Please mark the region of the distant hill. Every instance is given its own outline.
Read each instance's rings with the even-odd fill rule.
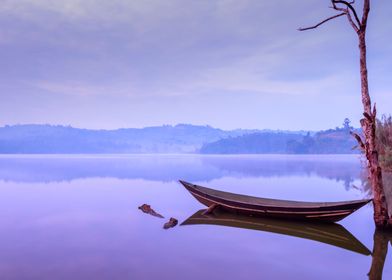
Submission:
[[[277,133],[267,132],[262,133],[256,133],[244,135],[236,137],[231,137],[214,142],[203,145],[200,150],[200,153],[209,154],[255,154],[268,153],[266,154],[275,153],[287,153],[287,143],[294,141],[300,141],[304,136],[300,134],[288,133],[283,133],[281,132]]]
[[[226,131],[208,126],[199,126],[184,124],[173,126],[169,125],[141,128],[131,128],[112,130],[94,130],[74,128],[69,126],[37,125],[20,125],[0,127],[0,154],[87,154],[132,153],[202,153],[206,154],[275,153],[353,153],[351,149],[355,144],[347,129],[339,128],[332,130],[305,133],[304,131],[242,130],[242,129]]]
[[[256,133],[223,139],[210,143],[204,144],[199,151],[200,153],[207,154],[289,154],[341,154],[358,153],[358,151],[352,148],[357,144],[350,134],[350,129],[338,128],[333,130],[321,131],[313,134],[309,133],[305,135],[284,132],[274,133],[265,132],[263,133]]]
[[[304,136],[301,141],[292,141],[288,143],[287,150],[288,153],[315,154],[338,154],[359,153],[359,149],[355,149],[357,143],[353,136],[350,134],[350,130],[342,129],[333,129],[319,132],[312,136],[308,135]],[[356,130],[357,133],[362,133],[358,130]]]
[[[39,125],[24,125],[6,126],[0,128],[0,153],[7,154],[14,153],[18,154],[25,153],[31,154],[38,153],[48,154],[55,153],[67,153],[71,154],[80,153],[192,153],[199,149],[204,143],[212,142],[229,137],[234,137],[243,135],[249,133],[253,133],[258,130],[239,130],[226,131],[208,126],[199,126],[183,124],[174,126],[168,125],[142,128],[140,129],[132,128],[113,130],[96,130],[80,129],[67,126]]]

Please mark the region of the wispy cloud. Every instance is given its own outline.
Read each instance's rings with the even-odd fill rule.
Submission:
[[[42,90],[54,94],[59,94],[64,96],[68,95],[73,96],[85,97],[94,96],[119,96],[130,97],[136,95],[133,93],[137,92],[134,87],[130,84],[122,84],[118,85],[114,84],[110,85],[96,85],[89,83],[85,83],[78,81],[38,81],[33,82],[29,82],[32,86],[39,90]]]
[[[16,119],[12,112],[1,107],[17,100],[25,100],[14,105],[16,110],[24,113],[18,115],[18,120],[45,119],[44,112],[39,118],[26,110],[26,104],[37,104],[46,100],[53,107],[68,103],[77,108],[80,96],[85,102],[77,120],[83,120],[84,107],[89,106],[89,113],[102,111],[104,106],[119,107],[112,115],[122,114],[122,124],[129,117],[135,123],[159,123],[164,121],[179,122],[190,120],[204,124],[213,117],[201,115],[190,117],[179,111],[173,100],[178,99],[182,102],[202,100],[204,110],[224,115],[222,104],[246,104],[245,96],[251,98],[250,103],[266,97],[273,107],[279,108],[287,100],[295,99],[309,106],[320,107],[324,105],[316,102],[326,96],[335,102],[343,97],[350,101],[358,92],[358,56],[355,35],[343,18],[314,31],[301,33],[296,30],[299,26],[313,23],[329,14],[328,3],[313,0],[276,2],[272,1],[234,0],[201,1],[185,0],[150,0],[140,1],[118,0],[71,0],[63,1],[41,0],[5,0],[0,6],[0,72],[1,88],[14,89],[1,92],[0,111],[9,113],[2,120],[9,123]],[[392,1],[373,4],[369,32],[369,77],[378,85],[371,85],[374,90],[387,92],[392,56],[389,50],[388,24],[389,20],[388,7],[392,7]],[[54,110],[51,119],[74,121],[65,107]],[[353,102],[335,112],[343,119],[346,115],[346,111],[355,110]],[[237,122],[246,124],[251,121],[243,108]],[[130,113],[123,104],[129,104],[130,99],[138,115]],[[314,117],[314,124],[325,123],[324,117]],[[216,125],[224,127],[227,117],[220,120]],[[106,123],[116,123],[115,117],[106,118]],[[384,99],[386,109],[391,101]],[[90,124],[86,117],[85,126]],[[152,106],[152,102],[160,103]]]

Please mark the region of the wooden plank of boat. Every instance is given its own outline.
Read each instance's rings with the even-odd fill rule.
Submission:
[[[216,211],[211,215],[204,215],[205,210],[200,210],[194,214],[180,225],[214,225],[232,227],[255,230],[280,234],[302,238],[319,242],[331,245],[355,252],[366,255],[370,255],[371,253],[368,248],[364,245],[344,227],[335,223],[310,223],[302,221],[288,221],[288,220],[253,217],[241,215],[236,215],[229,212]]]
[[[306,202],[282,200],[255,197],[231,193],[212,189],[196,185],[180,180],[180,183],[201,203],[213,209],[218,207],[228,211],[247,215],[291,219],[313,220],[331,222],[339,221],[357,210],[371,201],[373,199],[367,199],[350,201],[334,202]]]

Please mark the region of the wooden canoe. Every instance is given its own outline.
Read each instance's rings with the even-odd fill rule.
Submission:
[[[199,202],[209,207],[210,212],[216,207],[232,212],[246,215],[290,219],[296,219],[312,221],[335,222],[343,219],[371,201],[373,199],[367,199],[350,201],[334,202],[306,202],[282,200],[255,197],[243,195],[220,191],[196,185],[180,180],[180,182]]]
[[[371,251],[346,229],[341,225],[334,223],[310,223],[302,221],[291,221],[279,219],[261,218],[232,214],[233,213],[217,210],[211,215],[204,215],[205,210],[199,210],[180,225],[214,225],[232,227],[253,230],[275,233],[302,238],[319,242],[338,247],[364,255],[370,255]]]

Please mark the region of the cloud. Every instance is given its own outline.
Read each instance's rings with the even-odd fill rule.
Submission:
[[[78,83],[59,83],[48,81],[40,81],[42,82],[33,83],[34,86],[40,90],[44,90],[53,93],[63,94],[70,95],[88,96],[95,95],[100,95],[106,91],[101,87],[100,87]]]
[[[85,83],[78,81],[37,81],[33,82],[29,82],[30,85],[39,90],[48,92],[54,94],[66,95],[83,97],[104,96],[125,96],[133,96],[138,93],[133,86],[129,83],[125,84],[115,85],[96,85],[89,83]]]
[[[272,1],[236,0],[195,1],[191,0],[152,0],[138,1],[122,0],[76,0],[58,1],[44,0],[6,0],[0,6],[0,53],[1,87],[9,90],[0,92],[3,104],[15,103],[15,111],[28,112],[24,105],[44,100],[47,96],[54,99],[52,108],[62,103],[74,106],[78,96],[86,100],[81,115],[89,104],[100,110],[106,105],[114,107],[131,99],[135,107],[140,106],[140,112],[148,111],[144,105],[158,100],[166,105],[154,108],[154,115],[157,123],[163,119],[164,111],[170,111],[172,118],[178,110],[172,101],[177,98],[193,100],[202,98],[205,110],[215,111],[229,97],[232,103],[239,96],[267,96],[272,105],[279,107],[285,97],[296,98],[304,103],[308,100],[330,95],[332,100],[351,97],[358,93],[358,57],[356,36],[344,18],[331,22],[319,29],[307,32],[297,32],[298,27],[313,23],[329,15],[328,3],[313,0],[276,2]],[[383,5],[374,2],[372,9],[369,38],[369,72],[373,88],[387,92],[392,56],[388,48],[388,8],[392,3],[384,1]],[[57,110],[58,119],[65,120],[62,110]],[[37,117],[25,112],[27,120]],[[15,118],[9,114],[3,118],[11,120]],[[178,113],[178,123],[185,117]],[[144,118],[140,116],[136,119],[143,124]],[[199,123],[206,123],[201,114]],[[16,104],[14,100],[28,100]]]

